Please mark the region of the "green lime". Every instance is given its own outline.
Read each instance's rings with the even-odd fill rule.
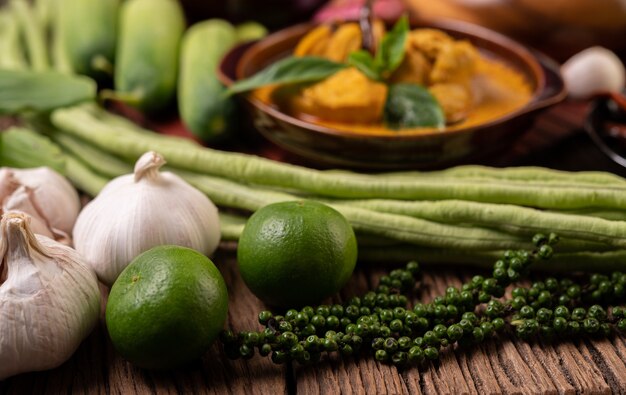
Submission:
[[[115,349],[125,358],[139,367],[151,369],[168,369],[183,365],[201,357],[208,349],[221,330],[227,317],[228,295],[225,283],[219,271],[210,259],[194,250],[176,246],[160,246],[149,250],[136,257],[119,276],[111,289],[106,310],[106,322],[109,334]]]
[[[238,263],[243,280],[254,294],[267,304],[277,306],[298,306],[315,303],[339,291],[350,277],[355,267],[357,255],[357,245],[355,235],[348,221],[336,210],[323,204],[311,201],[293,201],[273,204],[263,207],[252,215],[246,224],[239,241],[238,252]]]

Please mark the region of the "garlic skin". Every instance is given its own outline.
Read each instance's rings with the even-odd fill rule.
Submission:
[[[70,235],[81,207],[79,196],[74,187],[70,184],[68,180],[50,168],[43,167],[28,169],[9,169],[13,174],[13,176],[19,183],[31,189],[33,193],[33,202],[35,206],[54,232],[59,231],[67,235]]]
[[[55,236],[49,226],[34,205],[32,191],[27,187],[21,186],[5,199],[2,206],[2,212],[20,212],[30,216],[30,228],[33,232],[33,233],[55,239]]]
[[[7,168],[0,168],[0,204],[15,191],[20,185],[18,181],[11,170]]]
[[[137,255],[154,247],[167,244],[188,247],[207,255],[212,254],[218,246],[221,235],[217,208],[206,196],[173,173],[158,171],[165,163],[163,157],[154,152],[148,152],[137,161],[134,173],[116,178],[106,185],[97,197],[84,207],[78,218],[73,233],[75,247],[87,260],[103,283],[111,286],[122,271]]]
[[[70,358],[80,344],[89,334],[99,319],[101,298],[96,276],[76,251],[44,236],[34,235],[30,228],[30,218],[22,213],[10,212],[4,214],[1,221],[0,254],[2,258],[0,266],[0,380],[20,373],[50,369],[58,366]]]
[[[624,65],[614,52],[602,47],[591,47],[575,55],[562,65],[561,69],[570,97],[577,99],[585,99],[598,93],[615,92],[621,91],[625,85],[626,76]]]

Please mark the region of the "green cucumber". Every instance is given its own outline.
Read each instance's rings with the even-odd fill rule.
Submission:
[[[178,96],[179,113],[186,127],[195,135],[204,141],[210,141],[227,134],[232,124],[235,104],[232,98],[224,94],[225,88],[218,80],[216,76],[216,69],[221,58],[237,41],[236,31],[231,24],[223,20],[213,19],[196,24],[187,31],[184,37],[181,51]]]
[[[128,0],[121,6],[120,35],[116,54],[115,85],[116,92],[103,94],[104,98],[115,98],[126,102],[146,112],[156,112],[170,104],[175,95],[178,70],[178,59],[180,43],[185,26],[185,19],[179,2],[175,0]]]
[[[97,79],[101,79],[112,72],[112,66],[114,58],[117,39],[117,24],[120,5],[120,0],[57,0],[56,26],[55,39],[61,40],[67,57],[74,71]]]
[[[245,42],[258,40],[264,37],[269,33],[266,27],[257,22],[251,21],[240,24],[235,27],[238,42]]]

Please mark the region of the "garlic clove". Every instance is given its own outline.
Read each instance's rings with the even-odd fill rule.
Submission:
[[[98,321],[100,310],[100,293],[95,275],[76,251],[44,236],[32,234],[30,219],[25,213],[9,212],[4,214],[0,223],[0,337],[0,380],[20,373],[43,370],[57,367],[69,358]]]
[[[2,205],[2,212],[9,212],[14,211],[30,215],[30,226],[33,232],[50,238],[55,238],[53,232],[37,208],[34,203],[32,191],[27,187],[21,186],[7,198],[6,198]]]
[[[14,176],[13,172],[7,168],[0,168],[0,202],[4,201],[7,197],[15,191],[20,185],[18,181]]]
[[[212,254],[218,246],[221,236],[217,208],[206,196],[173,173],[159,171],[166,162],[162,156],[154,152],[147,152],[137,161],[134,173],[116,178],[104,187],[100,194],[85,207],[78,217],[73,233],[74,245],[96,272],[101,281],[108,285],[112,285],[121,272],[137,255],[154,247],[167,244],[182,246],[194,249],[206,255]]]
[[[625,87],[626,74],[624,65],[614,52],[602,47],[591,47],[575,55],[562,65],[561,69],[570,97],[578,99],[585,99],[597,94],[609,92],[619,92]]]
[[[29,169],[11,169],[15,178],[22,185],[29,187],[33,192],[33,196],[34,204],[39,208],[43,218],[47,221],[51,228],[57,229],[67,235],[71,234],[72,230],[81,207],[79,196],[77,192],[71,184],[62,176],[50,168],[44,167]]]

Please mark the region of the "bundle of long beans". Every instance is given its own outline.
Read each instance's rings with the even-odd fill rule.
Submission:
[[[270,203],[299,199],[315,199],[333,206],[348,218],[358,234],[361,260],[405,261],[418,258],[423,262],[448,262],[487,265],[504,250],[528,248],[528,235],[551,229],[562,236],[559,252],[551,263],[541,268],[548,270],[616,270],[626,258],[626,221],[605,218],[624,218],[622,207],[626,207],[626,180],[611,174],[598,172],[571,173],[539,168],[519,168],[495,169],[477,166],[465,166],[434,172],[412,172],[368,175],[341,171],[320,171],[277,162],[250,155],[213,150],[182,139],[155,134],[92,104],[54,111],[50,117],[27,120],[33,128],[50,138],[61,150],[67,162],[66,175],[87,194],[94,195],[112,178],[132,171],[132,163],[147,150],[159,151],[168,160],[169,168],[195,186],[221,207],[236,210],[237,214],[222,215],[224,239],[236,240],[245,223],[245,216]],[[11,143],[11,133],[5,133],[4,144]]]

